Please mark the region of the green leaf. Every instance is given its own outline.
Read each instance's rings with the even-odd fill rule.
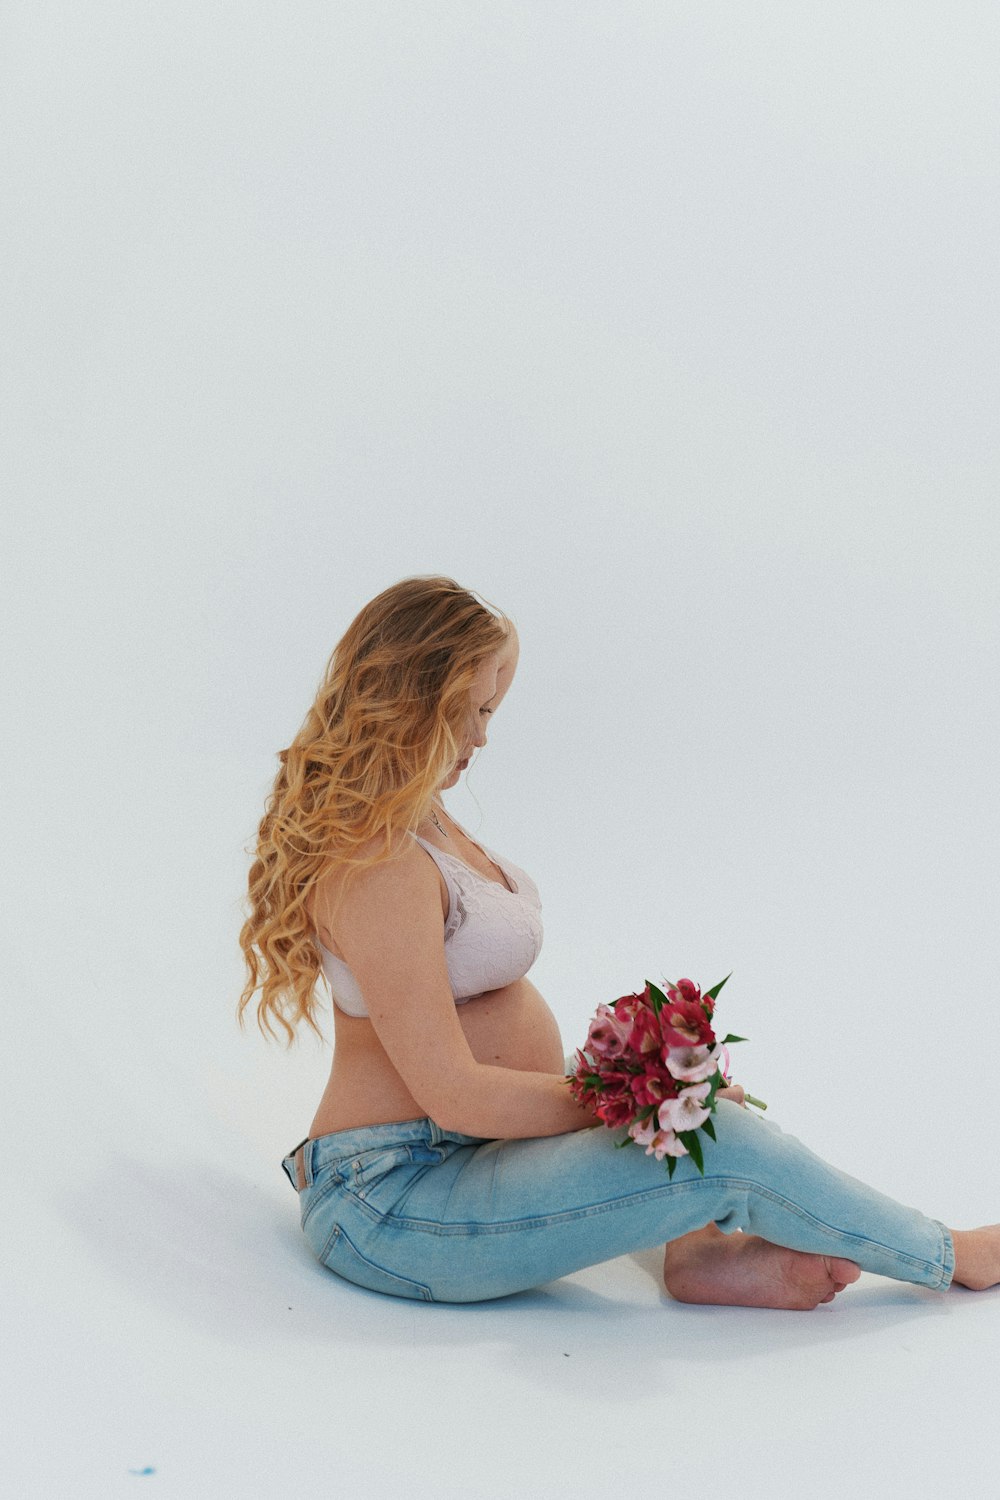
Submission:
[[[654,1014],[658,1017],[662,1008],[667,1002],[666,995],[652,982],[647,980],[645,983],[648,987]]]
[[[709,1135],[712,1140],[717,1140],[712,1120],[709,1118],[702,1124],[701,1128],[705,1133]]]
[[[666,1158],[668,1173],[668,1179],[672,1179],[675,1170],[676,1160],[673,1156],[667,1156]]]
[[[704,1175],[703,1155],[696,1131],[687,1131],[679,1134],[678,1138],[684,1143],[700,1173]]]
[[[711,1109],[715,1107],[715,1096],[719,1089],[726,1086],[724,1077],[721,1071],[717,1070],[710,1078],[710,1091],[704,1102],[706,1108]]]
[[[703,992],[703,994],[708,996],[714,1001],[732,973],[732,970],[729,975],[709,990]]]
[[[721,1045],[740,1042],[748,1040],[747,1038],[732,1034],[728,1034],[722,1041]]]

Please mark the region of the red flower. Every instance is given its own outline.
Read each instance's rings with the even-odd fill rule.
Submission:
[[[595,1114],[605,1123],[613,1127],[629,1123],[634,1115],[636,1106],[631,1087],[632,1075],[625,1070],[601,1066],[601,1085],[593,1108]]]
[[[641,1108],[652,1104],[658,1105],[668,1099],[676,1096],[677,1088],[675,1081],[658,1066],[647,1062],[646,1072],[632,1077],[631,1088],[637,1104]]]
[[[706,1045],[714,1042],[715,1036],[710,1022],[706,1016],[700,1000],[696,1002],[688,998],[674,999],[671,991],[671,997],[661,1011],[660,1020],[666,1045],[673,1047]]]
[[[651,1008],[640,1007],[636,1013],[629,1035],[628,1044],[632,1051],[641,1059],[659,1054],[664,1040],[660,1022]]]
[[[614,1092],[630,1090],[631,1074],[628,1070],[602,1062],[597,1069],[601,1078],[601,1087],[606,1091]]]
[[[642,992],[623,996],[611,1003],[617,1019],[627,1026],[631,1025],[637,1015],[646,1010],[651,1010],[651,1004],[648,987]]]
[[[622,1092],[605,1093],[600,1098],[594,1112],[608,1127],[615,1128],[629,1125],[635,1114],[635,1100],[630,1089]]]
[[[675,986],[668,986],[666,991],[668,999],[689,1001],[696,1003],[700,1003],[702,999],[700,989],[692,980],[685,978],[678,980]]]
[[[648,1000],[648,983],[642,991],[628,993],[611,1002],[612,1006],[616,1009],[620,1006],[626,1005],[629,1001],[642,1003]]]

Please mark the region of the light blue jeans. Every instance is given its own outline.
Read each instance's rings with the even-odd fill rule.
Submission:
[[[344,1130],[306,1140],[281,1161],[299,1195],[301,1226],[313,1256],[339,1276],[371,1291],[432,1302],[461,1303],[503,1297],[629,1252],[656,1247],[713,1222],[726,1234],[740,1230],[796,1250],[848,1258],[867,1271],[939,1290],[951,1284],[955,1252],[949,1229],[830,1165],[777,1125],[729,1100],[717,1101],[715,1142],[703,1134],[704,1178],[688,1157],[679,1159],[671,1181],[666,1165],[635,1144],[616,1147],[624,1131],[600,1127],[544,1137],[493,1140],[441,1130],[430,1117]]]

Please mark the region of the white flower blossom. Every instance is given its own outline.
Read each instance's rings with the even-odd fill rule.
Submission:
[[[659,1107],[658,1120],[661,1128],[671,1130],[678,1133],[699,1128],[708,1117],[710,1111],[703,1107],[703,1101],[707,1096],[711,1087],[710,1082],[703,1082],[694,1086],[684,1089],[676,1099],[664,1101]]]
[[[665,1064],[672,1077],[679,1081],[697,1083],[710,1078],[717,1070],[722,1048],[717,1044],[710,1048],[706,1045],[694,1047],[672,1047],[666,1049]]]

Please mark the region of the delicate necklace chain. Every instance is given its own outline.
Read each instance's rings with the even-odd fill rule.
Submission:
[[[435,825],[442,833],[446,837],[451,837],[447,830],[443,827],[438,818],[436,813],[432,808],[430,815],[431,819]]]

